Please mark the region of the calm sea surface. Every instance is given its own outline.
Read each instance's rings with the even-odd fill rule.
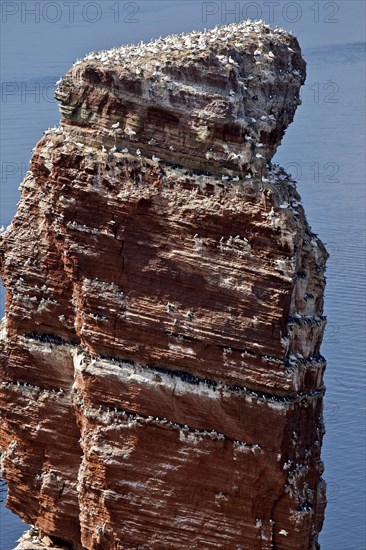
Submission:
[[[1,155],[0,226],[10,224],[19,198],[18,186],[27,168],[32,148],[42,135],[43,130],[59,122],[57,103],[52,99],[54,83],[70,66],[75,59],[92,50],[102,49],[172,33],[212,27],[223,22],[232,22],[239,12],[292,30],[299,38],[308,66],[308,78],[302,93],[303,102],[274,159],[288,169],[296,179],[311,226],[326,244],[330,255],[327,273],[326,310],[328,325],[322,350],[327,359],[325,414],[327,433],[324,440],[323,453],[329,500],[324,527],[320,537],[322,550],[362,550],[366,547],[365,530],[365,357],[365,102],[365,50],[363,25],[364,3],[355,1],[327,2],[195,2],[189,1],[104,2],[76,2],[73,15],[62,1],[56,11],[55,2],[3,2],[1,50]],[[25,525],[0,503],[0,550],[12,550]],[[1,314],[4,310],[3,291],[1,287]],[[227,13],[228,8],[234,9],[234,16]],[[271,15],[268,11],[270,3],[274,7]]]

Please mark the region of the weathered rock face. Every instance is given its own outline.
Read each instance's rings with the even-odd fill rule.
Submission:
[[[324,361],[319,350],[325,323],[322,313],[326,251],[308,226],[294,182],[280,167],[267,165],[294,114],[306,69],[296,38],[280,30],[249,22],[203,33],[172,37],[146,45],[92,54],[75,64],[56,91],[64,118],[59,128],[49,130],[36,146],[16,216],[0,242],[2,278],[7,291],[6,317],[2,326],[0,345],[2,467],[9,486],[8,506],[58,544],[77,549],[248,549],[308,550],[316,548],[325,505],[320,449],[323,432],[322,407]]]

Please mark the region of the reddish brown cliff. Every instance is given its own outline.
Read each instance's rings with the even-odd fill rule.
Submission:
[[[325,502],[320,451],[323,432],[322,407],[324,360],[319,352],[325,321],[322,313],[326,251],[308,225],[293,180],[280,168],[269,163],[299,103],[299,89],[305,78],[305,67],[296,38],[286,32],[258,23],[247,22],[206,32],[170,37],[149,44],[90,54],[71,68],[56,93],[64,117],[59,128],[50,129],[36,146],[16,216],[0,241],[1,275],[7,291],[6,317],[2,323],[0,345],[0,389],[2,468],[9,485],[8,506],[54,542],[75,549],[154,549],[307,550],[316,548]]]

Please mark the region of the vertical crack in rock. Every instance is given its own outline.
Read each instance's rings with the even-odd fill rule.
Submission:
[[[319,351],[324,329],[323,299],[326,250],[308,225],[294,181],[270,160],[293,118],[306,70],[297,40],[287,32],[249,21],[209,31],[161,38],[155,42],[90,54],[74,64],[56,91],[63,117],[60,127],[49,129],[35,147],[30,168],[23,182],[17,215],[0,239],[1,276],[6,290],[6,316],[0,328],[0,388],[2,471],[9,485],[8,507],[56,543],[72,549],[152,549],[305,550],[318,548],[317,537],[323,521],[325,495],[320,452],[323,433],[322,410],[324,360]]]

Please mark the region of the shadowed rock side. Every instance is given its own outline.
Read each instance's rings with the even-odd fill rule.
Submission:
[[[170,37],[147,44],[91,54],[74,64],[56,91],[64,117],[59,128],[49,129],[35,148],[30,168],[23,182],[17,215],[0,240],[1,274],[7,293],[6,315],[0,332],[0,388],[2,467],[9,486],[8,506],[57,545],[80,550],[169,550],[176,549],[307,550],[317,548],[317,536],[323,521],[325,494],[320,453],[323,432],[322,409],[324,360],[319,351],[324,328],[323,297],[326,250],[308,225],[293,179],[270,161],[299,103],[299,89],[305,78],[305,67],[296,38],[280,29],[273,30],[261,23],[245,22],[202,33]]]

